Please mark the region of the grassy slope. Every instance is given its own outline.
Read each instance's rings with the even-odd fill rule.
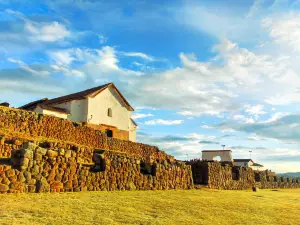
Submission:
[[[139,191],[117,192],[97,192],[34,194],[10,194],[0,195],[0,224],[124,224],[215,224],[300,224],[300,190],[282,190],[278,191],[266,190],[262,190],[256,193],[248,191],[224,191],[203,189],[201,190],[179,191]]]

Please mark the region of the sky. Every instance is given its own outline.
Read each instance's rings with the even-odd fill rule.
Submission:
[[[255,161],[276,172],[295,172],[300,170],[300,6],[300,0],[233,0],[179,1],[173,0],[133,1],[60,0],[52,1],[18,1],[0,0],[0,102],[8,101],[15,108],[32,101],[46,97],[51,98],[112,82],[116,85],[135,109],[133,116],[138,125],[137,141],[157,146],[180,160],[201,158],[201,150],[222,149],[221,145],[232,150],[233,158],[251,158]]]

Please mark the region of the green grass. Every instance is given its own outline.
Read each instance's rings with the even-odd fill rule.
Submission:
[[[214,224],[253,224],[257,225],[268,224],[300,224],[300,189],[275,191],[269,190],[260,190],[259,192],[243,191],[224,191],[203,189],[197,190],[145,191],[107,192],[52,193],[36,194],[6,194],[0,195],[0,224],[181,224]]]

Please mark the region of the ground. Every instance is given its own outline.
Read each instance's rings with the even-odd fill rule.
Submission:
[[[268,224],[300,224],[300,189],[288,190],[260,190],[259,192],[245,191],[225,191],[205,189],[197,190],[146,191],[92,192],[62,193],[26,194],[2,194],[0,199],[0,224],[115,224],[206,224],[204,225],[213,224],[253,224],[257,225]]]

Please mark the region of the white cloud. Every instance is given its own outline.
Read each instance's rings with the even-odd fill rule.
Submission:
[[[57,41],[62,40],[68,36],[70,35],[70,33],[65,27],[65,26],[55,21],[50,23],[39,23],[30,21],[27,21],[25,25],[25,31],[26,31],[31,35],[30,39],[33,41],[53,42]]]
[[[269,55],[260,54],[256,54],[244,48],[240,48],[237,44],[225,40],[213,48],[217,54],[214,58],[207,62],[197,61],[195,56],[191,57],[183,53],[179,56],[183,66],[157,73],[149,74],[138,80],[130,80],[131,84],[128,88],[127,93],[137,104],[142,105],[146,103],[150,107],[178,110],[178,115],[192,116],[197,116],[206,114],[211,115],[219,115],[224,112],[231,112],[241,109],[242,105],[250,99],[255,102],[262,102],[274,95],[274,91],[283,95],[300,86],[300,79],[295,71],[290,67],[290,63],[288,59],[282,57],[274,58]],[[256,119],[261,115],[266,113],[262,104],[247,106],[246,111]],[[239,101],[243,98],[243,102]]]
[[[166,120],[160,119],[157,119],[153,120],[147,121],[146,120],[145,125],[178,125],[183,123],[185,121],[181,120]]]
[[[259,104],[258,105],[254,105],[252,106],[247,104],[243,107],[245,107],[245,112],[246,112],[251,115],[254,115],[255,118],[258,119],[259,115],[266,114],[265,110],[264,112],[263,110],[264,106]]]
[[[189,116],[195,115],[192,113],[194,112],[188,111],[184,111],[180,112],[177,112],[178,115]]]
[[[98,35],[99,40],[101,44],[102,44],[106,43],[108,38],[102,35]]]
[[[50,57],[59,65],[68,65],[73,61],[76,59],[73,57],[71,52],[67,50],[62,50],[60,51],[53,51],[49,53]]]
[[[285,116],[290,115],[290,113],[284,112],[278,112],[274,114],[270,117],[272,118],[270,118],[265,121],[262,122],[264,123],[269,123],[274,122]]]
[[[144,53],[136,52],[122,52],[123,55],[130,57],[138,57],[149,61],[153,61],[154,59],[153,57],[148,55]]]
[[[21,60],[17,60],[12,58],[8,58],[7,60],[13,63],[15,63],[19,65],[19,67],[28,72],[29,72],[34,75],[41,76],[47,76],[51,73],[49,71],[41,70],[36,70],[32,68],[22,61]]]
[[[202,124],[201,128],[208,129],[213,129],[214,127],[213,126],[203,125]]]
[[[57,72],[61,72],[68,76],[72,76],[83,77],[88,76],[91,80],[92,78],[95,82],[99,81],[101,82],[103,78],[112,75],[130,75],[139,76],[144,74],[142,72],[138,72],[124,68],[122,68],[118,65],[119,61],[118,57],[114,48],[109,46],[105,46],[100,49],[91,49],[71,48],[67,49],[59,50],[48,51],[48,55],[54,63],[50,66]],[[74,70],[72,64],[73,62],[77,62],[81,66],[77,66]]]
[[[148,114],[136,113],[131,116],[133,119],[139,119],[148,117],[152,117],[155,115],[151,114]]]
[[[269,35],[273,38],[276,43],[283,44],[290,47],[290,48],[295,50],[300,51],[300,14],[298,13],[292,13],[294,12],[276,17],[269,17],[265,18],[262,22],[263,27],[264,27],[269,31]]]

